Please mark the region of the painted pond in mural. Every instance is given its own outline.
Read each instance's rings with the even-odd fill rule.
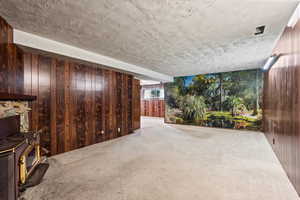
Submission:
[[[166,110],[165,121],[168,123],[173,123],[197,125],[210,127],[229,128],[240,129],[257,130],[261,130],[262,109],[261,111],[262,101],[262,77],[263,75],[260,69],[254,70],[239,71],[219,73],[180,77],[176,77],[174,82],[165,84],[165,90]]]

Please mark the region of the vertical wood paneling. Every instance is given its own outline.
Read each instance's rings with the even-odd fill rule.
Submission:
[[[269,71],[265,73],[264,80],[264,93],[263,120],[264,132],[274,151],[279,159],[289,178],[299,193],[300,193],[300,146],[299,142],[300,138],[299,128],[299,116],[300,110],[299,99],[300,81],[299,83],[300,71],[300,58],[299,53],[300,43],[300,24],[299,21],[294,28],[286,28],[273,52],[282,55],[278,61]]]
[[[55,69],[53,69],[53,72],[51,80],[52,82],[52,78],[55,79],[52,83],[53,93],[50,94],[55,97],[54,98],[55,103],[54,107],[56,107],[56,113],[52,112],[53,118],[55,125],[50,128],[56,130],[54,131],[55,135],[53,137],[57,138],[56,139],[56,143],[55,145],[57,149],[57,153],[59,153],[64,152],[66,147],[65,148],[64,140],[68,140],[69,139],[66,134],[66,117],[69,115],[66,115],[67,111],[68,105],[66,105],[66,101],[68,101],[68,99],[66,99],[66,92],[67,94],[66,87],[67,79],[65,71],[66,69],[65,62],[61,60],[57,60]],[[51,141],[51,142],[55,142],[55,141]]]
[[[71,96],[71,80],[70,76],[71,76],[70,64],[67,60],[66,62],[60,62],[63,64],[64,68],[64,73],[63,71],[64,77],[64,79],[62,81],[64,80],[64,99],[61,99],[65,102],[61,105],[64,105],[62,109],[61,110],[62,113],[61,113],[64,117],[64,129],[61,135],[60,143],[58,143],[64,147],[65,148],[61,148],[59,152],[61,153],[62,152],[70,151],[71,149],[71,122],[72,116],[71,109],[72,111],[71,104],[72,101]]]
[[[117,72],[111,71],[109,71],[109,83],[108,88],[109,94],[108,92],[109,97],[109,101],[107,102],[106,102],[109,108],[109,112],[110,116],[109,115],[110,120],[109,127],[109,139],[112,139],[118,137],[117,132],[119,127],[117,127],[116,114],[117,93],[116,86],[116,76]]]
[[[0,44],[5,44],[12,43],[13,41],[13,33],[12,28],[1,16],[0,18]]]
[[[52,62],[51,58],[47,57],[43,57],[41,56],[39,57],[38,58],[38,108],[38,130],[42,129],[44,131],[41,135],[41,144],[47,149],[51,150],[51,142],[50,144],[51,138],[51,131],[50,127],[51,127],[50,119],[51,107],[50,103],[51,97],[51,68]]]
[[[123,102],[123,97],[122,90],[123,92],[122,84],[118,84],[116,88],[116,119],[117,133],[117,137],[121,136],[121,132],[123,132],[123,127],[124,121],[122,121],[122,115],[123,113],[122,108]],[[116,80],[118,83],[122,83],[123,82],[123,78],[122,74],[118,72],[117,74],[116,72]]]
[[[133,76],[104,68],[100,65],[86,64],[63,57],[49,55],[45,52],[39,53],[36,49],[34,53],[28,50],[22,50],[17,46],[12,43],[12,28],[0,17],[0,91],[13,93],[33,95],[37,96],[37,100],[29,104],[32,109],[29,116],[30,120],[30,129],[35,130],[42,129],[41,142],[42,147],[50,151],[52,155],[68,151],[128,134],[139,127],[140,108],[139,81],[133,79]]]
[[[132,84],[132,114],[133,112],[132,122],[133,130],[139,129],[140,128],[140,124],[141,108],[141,98],[140,93],[141,95],[140,89],[141,91],[140,81],[136,79],[133,79]]]
[[[1,85],[0,90],[2,92],[8,92],[8,77],[10,72],[8,66],[8,56],[7,45],[5,44],[0,44],[1,49],[0,50],[1,55],[0,58],[0,81]]]
[[[14,46],[11,45],[12,41],[12,27],[6,23],[4,19],[0,17],[0,55],[1,53],[0,60],[0,83],[1,87],[0,88],[0,92],[10,92],[9,89],[9,80],[13,77],[12,75],[13,71],[9,68],[9,64],[10,60],[14,55],[10,55],[9,53],[13,53],[12,52],[10,48]]]
[[[91,108],[92,100],[91,102],[92,96],[92,83],[91,70],[94,68],[91,68],[84,66],[85,72],[85,82],[86,86],[85,91],[85,109],[86,117],[85,121],[86,131],[86,135],[85,146],[92,144],[92,130],[91,126],[92,122],[92,113]]]
[[[141,100],[141,114],[142,116],[159,117],[164,117],[165,113],[165,101],[161,99],[151,99],[149,100]]]
[[[15,92],[14,88],[16,85],[16,74],[15,63],[16,53],[15,48],[13,44],[7,44],[7,50],[8,54],[7,65],[8,72],[7,81],[8,92],[10,93],[14,93]]]
[[[70,106],[69,104],[70,110],[70,141],[69,146],[70,150],[76,149],[77,145],[76,124],[76,107],[73,106],[76,105],[76,95],[75,95],[77,90],[76,85],[76,78],[75,65],[74,63],[70,63]]]
[[[126,92],[128,93],[128,107],[126,112],[128,113],[128,133],[132,133],[134,129],[133,128],[133,123],[134,125],[133,118],[134,120],[133,115],[133,111],[134,113],[133,106],[133,78],[132,76],[128,76],[128,88]],[[136,96],[135,98],[137,98]]]
[[[105,112],[104,105],[104,92],[103,73],[102,69],[97,69],[96,67],[95,72],[95,109],[95,143],[104,141],[105,137],[104,132],[105,121],[104,119],[105,115],[104,110]]]
[[[23,51],[17,47],[14,48],[15,54],[14,64],[15,76],[15,82],[13,82],[14,88],[14,93],[20,94],[24,93],[24,78],[23,57]]]
[[[75,148],[77,148],[84,147],[87,133],[86,132],[86,119],[85,98],[85,92],[86,88],[85,75],[85,70],[83,66],[79,64],[75,64],[74,70],[75,74],[76,88],[76,93],[74,94],[75,100],[74,104],[71,106],[75,108],[74,119],[74,124],[77,138],[76,139],[76,143]]]
[[[33,55],[31,56],[31,68],[32,74],[31,78],[32,82],[31,84],[32,88],[31,89],[32,95],[37,96],[38,96],[39,83],[38,85],[39,80],[38,61],[38,57],[37,55]],[[38,130],[38,121],[39,117],[37,113],[38,113],[39,98],[37,98],[37,100],[32,103],[32,109],[31,113],[32,117],[31,122],[31,126],[34,131]],[[25,66],[25,68],[28,67],[30,67],[30,66]]]
[[[120,132],[120,136],[126,135],[129,132],[128,127],[128,77],[125,73],[122,77],[122,105],[120,109],[121,109],[122,117],[122,124]]]
[[[23,73],[24,75],[23,66],[23,53],[20,48],[13,44],[7,44],[6,46],[7,58],[5,59],[4,60],[6,72],[6,77],[7,85],[5,90],[10,93],[19,93],[19,94],[24,92],[24,88],[23,87],[24,82]]]
[[[31,120],[33,129],[44,129],[42,140],[43,147],[49,150],[53,155],[107,140],[126,135],[139,127],[139,115],[135,114],[137,117],[133,123],[135,110],[139,110],[139,104],[134,105],[134,102],[139,102],[139,84],[134,84],[133,76],[114,71],[60,59],[35,54],[25,53],[24,58],[24,76],[25,80],[24,84],[26,93],[36,95],[38,100],[32,104]],[[134,109],[137,105],[138,109]]]
[[[164,117],[165,115],[165,103],[164,99],[154,98],[150,99],[146,99],[142,98],[141,101],[141,114],[142,116],[159,117]],[[159,88],[163,88],[163,85],[161,84],[157,84],[153,85],[143,85],[141,89],[141,93],[143,97],[144,94],[144,92],[146,89]]]
[[[12,27],[8,24],[6,22],[3,18],[0,17],[0,74],[0,92],[16,93],[21,94],[25,93],[23,85],[24,85],[24,78],[23,73],[24,75],[23,60],[23,54],[22,50],[13,43],[13,31]]]
[[[23,69],[24,73],[24,94],[29,95],[33,94],[32,93],[32,63],[31,54],[29,53],[24,53],[23,56],[24,65]],[[30,112],[28,113],[29,121],[29,128],[30,130],[34,130],[32,126],[32,112]],[[32,108],[33,108],[33,106],[34,102],[29,102],[29,107]]]
[[[53,154],[57,154],[58,149],[57,146],[57,122],[61,122],[59,121],[57,121],[57,115],[58,117],[57,110],[57,105],[60,105],[61,102],[57,101],[57,97],[59,97],[57,90],[57,86],[56,70],[57,69],[56,65],[56,61],[57,60],[53,59],[51,64],[50,81],[50,86],[51,90],[50,95],[51,95],[50,104],[51,112],[50,116],[51,126],[50,132],[51,138],[51,151]]]
[[[104,86],[103,90],[105,95],[103,95],[103,107],[104,105],[103,119],[106,119],[103,121],[104,127],[103,125],[104,135],[104,140],[109,140],[109,137],[111,133],[110,126],[111,117],[110,110],[109,101],[110,103],[109,87],[108,87],[110,84],[109,79],[110,81],[110,75],[109,70],[105,70],[107,69],[103,70],[103,80]]]
[[[90,109],[90,122],[89,126],[90,136],[90,140],[89,144],[93,144],[96,143],[96,113],[95,109],[96,105],[95,99],[97,98],[95,97],[96,91],[96,70],[93,66],[93,68],[91,68],[90,77],[91,75],[91,81],[90,102],[91,100]]]

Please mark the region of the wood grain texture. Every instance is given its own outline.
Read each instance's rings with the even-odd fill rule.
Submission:
[[[143,85],[141,88],[141,93],[142,97],[141,102],[141,114],[142,116],[157,117],[164,117],[165,115],[165,103],[164,99],[156,98],[149,99],[145,99],[143,98],[144,96],[145,90],[150,89],[157,89],[165,87],[162,85],[164,84],[157,84],[153,85]]]
[[[132,123],[132,129],[135,130],[140,128],[140,124],[141,108],[141,97],[140,92],[141,88],[140,84],[140,80],[134,79],[132,81]]]
[[[24,80],[23,75],[24,74],[23,67],[23,53],[20,48],[13,44],[13,29],[4,19],[0,17],[0,74],[0,92],[12,93],[19,94],[23,94],[24,90],[23,89]]]
[[[65,152],[132,133],[136,129],[140,128],[140,112],[139,103],[140,99],[139,90],[139,81],[134,79],[132,75],[112,70],[105,66],[93,64],[65,57],[27,48],[20,48],[12,43],[13,39],[12,28],[6,23],[4,19],[0,18],[0,92],[4,92],[9,95],[14,93],[26,95],[37,96],[36,100],[30,103],[32,110],[29,115],[30,121],[30,129],[35,130],[42,129],[41,142],[42,147],[50,151],[52,155]]]
[[[24,55],[25,85],[25,90],[28,94],[37,95],[37,101],[32,104],[31,123],[33,129],[43,129],[42,142],[42,146],[50,151],[52,155],[65,152],[100,142],[129,134],[139,127],[140,120],[134,122],[139,116],[134,118],[133,114],[137,112],[133,108],[140,105],[134,105],[134,103],[139,101],[139,95],[136,95],[140,83],[133,80],[134,76],[102,68],[98,66],[79,63],[68,59],[61,59],[36,53],[26,52]]]
[[[165,101],[160,99],[153,99],[149,100],[142,100],[141,103],[141,114],[142,116],[159,117],[164,117],[165,115]]]
[[[294,28],[286,28],[272,53],[283,54],[274,66],[269,71],[265,73],[264,80],[264,87],[263,126],[265,134],[274,151],[279,159],[289,178],[297,190],[298,194],[300,194],[300,143],[299,122],[300,104],[299,100],[300,88],[300,59],[299,55],[300,45],[300,25],[299,21]]]
[[[38,96],[37,94],[38,100],[38,106],[37,110],[38,120],[38,130],[39,130],[43,129],[44,130],[42,134],[41,135],[41,145],[50,151],[51,149],[51,102],[50,104],[51,98],[51,69],[52,61],[50,57],[38,57],[38,71],[39,69],[38,78]]]
[[[128,124],[127,122],[128,126],[128,133],[129,133],[133,132],[134,128],[133,130],[133,123],[134,125],[133,118],[134,120],[133,113],[134,113],[133,110],[133,91],[134,93],[133,88],[134,86],[133,77],[131,76],[126,77],[128,78],[127,81],[128,87],[126,91],[127,91],[127,95],[128,95],[127,97],[128,101],[127,106],[128,104],[127,111],[125,111],[127,114]],[[137,98],[136,96],[135,98]]]
[[[104,85],[103,70],[98,68],[96,68],[95,71],[95,94],[94,99],[95,103],[94,107],[95,111],[95,141],[96,143],[101,142],[105,140],[105,137],[103,133],[101,132],[105,130],[105,120],[104,110],[105,112],[104,103],[104,90],[103,92]]]
[[[13,30],[11,26],[0,16],[0,44],[8,44],[13,43]]]

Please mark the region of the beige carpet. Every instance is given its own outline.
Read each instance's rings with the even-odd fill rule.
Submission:
[[[143,118],[142,123],[143,128],[134,134],[111,141],[95,145],[53,157],[49,160],[51,165],[43,182],[39,185],[26,191],[23,197],[28,200],[118,200],[299,200],[297,195],[262,133],[175,125],[165,125],[161,119],[149,118]]]

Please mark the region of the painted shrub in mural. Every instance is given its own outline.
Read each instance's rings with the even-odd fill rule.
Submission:
[[[181,77],[176,77],[174,82],[165,84],[165,92],[166,108],[165,121],[168,123],[175,123],[196,125],[212,127],[229,128],[256,130],[260,130],[261,126],[262,110],[261,111],[262,89],[262,72],[258,69],[256,70],[251,70],[230,72],[210,74]]]

